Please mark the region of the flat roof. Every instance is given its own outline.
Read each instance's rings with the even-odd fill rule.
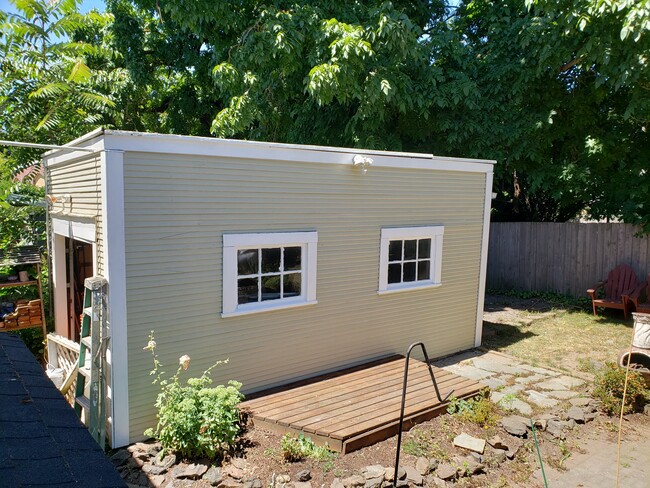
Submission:
[[[110,150],[207,156],[215,156],[244,159],[254,159],[319,163],[352,164],[353,156],[360,155],[371,158],[374,166],[380,166],[474,172],[491,172],[496,161],[492,160],[440,156],[423,153],[384,151],[359,148],[347,148],[279,143],[168,134],[148,133],[101,129],[97,129],[65,145],[67,147],[92,148],[97,152]],[[50,166],[72,159],[82,157],[85,153],[71,151],[53,150],[46,153],[43,157]]]

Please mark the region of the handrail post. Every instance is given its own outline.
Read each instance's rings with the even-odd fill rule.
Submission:
[[[430,362],[425,346],[422,342],[417,342],[410,345],[406,353],[402,394],[401,403],[398,434],[395,466],[394,471],[393,488],[397,488],[399,465],[403,426],[405,406],[408,377],[408,368],[411,352],[416,346],[420,346],[422,350],[432,381],[438,401],[443,404],[453,393],[455,390],[451,389],[444,399],[441,397]]]

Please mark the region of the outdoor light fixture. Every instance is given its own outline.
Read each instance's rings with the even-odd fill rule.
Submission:
[[[360,155],[355,155],[353,159],[353,165],[356,166],[361,166],[362,168],[363,174],[366,174],[368,170],[368,167],[372,165],[373,161],[373,159],[369,157]]]
[[[56,195],[48,194],[45,198],[50,205],[52,205],[56,203],[60,203],[64,204],[71,201],[71,194]]]

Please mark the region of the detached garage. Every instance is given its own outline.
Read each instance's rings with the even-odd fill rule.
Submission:
[[[445,355],[480,345],[493,167],[493,161],[446,158],[429,155],[98,130],[68,144],[86,150],[53,151],[45,155],[47,191],[50,195],[56,332],[74,340],[78,330],[78,295],[84,279],[95,274],[107,278],[111,341],[109,389],[112,445],[117,447],[142,438],[145,429],[154,425],[157,388],[150,383],[151,355],[143,349],[153,329],[161,362],[173,369],[180,355],[189,354],[195,376],[219,359],[230,359],[212,372],[216,383],[237,379],[248,393],[405,351],[411,342],[424,341],[431,356]]]

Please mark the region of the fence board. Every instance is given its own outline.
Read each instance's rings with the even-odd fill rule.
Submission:
[[[548,291],[584,297],[586,289],[606,277],[609,270],[621,263],[627,263],[634,268],[640,280],[644,280],[650,271],[650,237],[636,237],[637,228],[629,224],[593,223],[550,223],[528,222],[491,223],[487,278],[487,287],[491,289],[512,289],[526,291]]]

